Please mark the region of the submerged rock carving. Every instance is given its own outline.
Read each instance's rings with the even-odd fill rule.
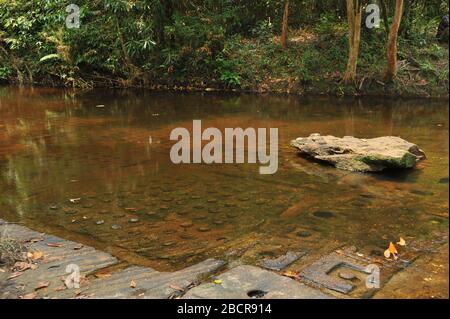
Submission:
[[[316,133],[304,138],[301,137],[291,141],[291,146],[297,148],[301,154],[307,155],[317,160],[327,162],[342,170],[362,172],[378,172],[387,169],[400,169],[413,168],[417,162],[426,158],[425,154],[418,146],[399,137],[389,136],[370,139],[359,139],[354,137],[348,136],[341,138],[330,136],[324,136]]]

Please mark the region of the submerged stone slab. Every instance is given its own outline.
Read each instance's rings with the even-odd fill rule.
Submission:
[[[331,298],[330,296],[287,277],[279,275],[267,270],[252,266],[244,265],[232,269],[218,276],[217,279],[220,280],[220,284],[212,283],[206,283],[193,288],[186,293],[183,298],[190,299],[248,299],[252,298],[273,299],[326,299]]]
[[[425,154],[418,146],[398,137],[393,136],[389,136],[370,139],[359,139],[354,137],[348,136],[341,138],[330,136],[322,136],[319,134],[312,134],[308,137],[304,138],[300,137],[295,140],[291,141],[291,146],[299,150],[300,154],[305,154],[317,160],[327,162],[342,170],[365,172],[376,172],[388,169],[402,169],[411,168],[415,166],[417,162],[426,158]]]
[[[306,281],[325,288],[346,294],[352,291],[356,287],[351,282],[351,281],[331,276],[330,273],[334,270],[345,268],[355,270],[362,273],[367,274],[366,269],[366,265],[353,259],[339,253],[334,252],[320,259],[304,269],[301,273],[301,278]]]
[[[146,299],[166,299],[180,293],[185,290],[190,286],[197,283],[204,276],[206,276],[216,271],[225,264],[222,260],[209,259],[200,263],[175,272],[159,272],[150,268],[133,266],[121,271],[114,273],[108,278],[101,278],[88,283],[86,287],[82,287],[80,295],[90,298],[94,298],[123,299],[127,298]]]
[[[284,255],[274,259],[267,259],[261,262],[261,266],[267,269],[278,271],[282,270],[290,265],[306,254],[303,252],[297,252],[289,251]]]

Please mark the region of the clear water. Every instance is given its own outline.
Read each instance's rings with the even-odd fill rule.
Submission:
[[[319,254],[339,245],[347,244],[384,250],[388,242],[401,236],[408,239],[439,239],[448,234],[448,171],[449,141],[447,101],[411,100],[312,98],[277,96],[153,93],[146,92],[97,90],[83,93],[54,89],[7,88],[0,88],[0,218],[21,223],[35,229],[55,234],[109,251],[125,261],[154,267],[160,270],[178,269],[209,257],[227,258],[252,247],[260,247],[248,260],[252,263],[265,256],[298,249]],[[280,149],[279,170],[275,175],[263,176],[258,174],[259,164],[175,165],[170,162],[169,151],[174,142],[169,140],[171,130],[176,127],[191,127],[193,119],[201,119],[203,127],[279,128]],[[367,138],[389,135],[396,135],[419,145],[429,157],[415,169],[394,174],[364,174],[345,172],[298,157],[295,150],[289,147],[290,140],[316,132],[338,136],[350,135]],[[69,200],[81,198],[76,204]]]

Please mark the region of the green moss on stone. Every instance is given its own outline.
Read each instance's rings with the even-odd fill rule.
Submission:
[[[358,160],[369,165],[375,165],[384,166],[387,168],[411,168],[415,166],[416,162],[416,156],[408,152],[406,152],[402,158],[397,158],[385,156],[371,155],[363,156],[358,158]]]

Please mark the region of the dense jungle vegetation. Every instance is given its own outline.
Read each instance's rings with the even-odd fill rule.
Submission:
[[[440,0],[326,0],[322,1],[306,0],[76,0],[0,0],[0,82],[24,84],[59,85],[79,87],[107,86],[112,87],[144,87],[157,89],[204,90],[222,89],[303,93],[359,94],[391,94],[431,96],[448,96],[448,37],[435,38],[442,15],[448,14],[448,2]],[[366,28],[366,21],[370,12],[365,11],[369,4],[376,4],[380,9],[380,27]],[[79,28],[67,28],[66,23],[73,11],[65,11],[72,2],[80,8]]]

